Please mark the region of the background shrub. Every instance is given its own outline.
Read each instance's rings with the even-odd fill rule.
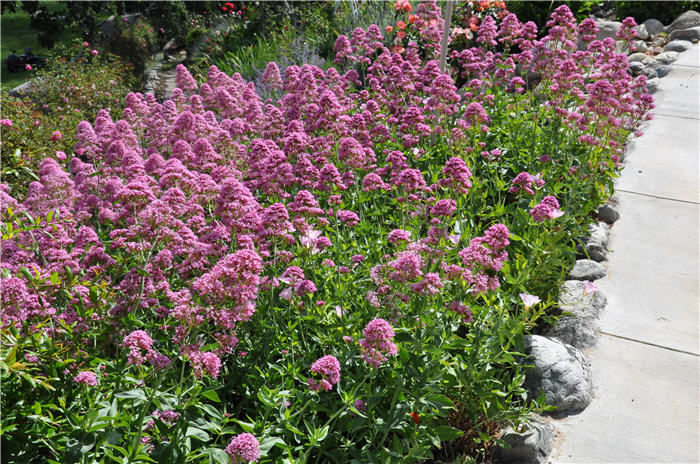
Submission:
[[[33,87],[30,95],[21,98],[11,97],[4,90],[1,118],[12,120],[12,127],[2,127],[2,151],[3,155],[2,174],[3,182],[12,187],[14,193],[21,195],[26,189],[29,180],[34,179],[40,161],[47,157],[55,157],[58,150],[66,153],[69,158],[76,142],[76,127],[81,120],[94,120],[100,108],[109,108],[115,111],[121,111],[125,104],[124,97],[136,84],[132,68],[121,61],[117,56],[98,51],[81,43],[77,43],[70,47],[56,49],[46,68],[34,71]],[[61,139],[50,140],[55,131],[61,132]]]

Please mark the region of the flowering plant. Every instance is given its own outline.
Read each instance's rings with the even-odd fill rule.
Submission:
[[[186,462],[293,462],[347,461],[417,462],[458,452],[484,453],[500,425],[518,422],[543,405],[523,389],[522,338],[553,304],[564,268],[574,260],[576,239],[585,229],[593,209],[608,195],[624,140],[653,106],[644,91],[644,80],[623,75],[625,63],[610,41],[591,41],[583,54],[572,46],[580,30],[565,6],[557,9],[542,40],[513,16],[477,32],[477,46],[451,53],[456,75],[441,73],[435,57],[440,45],[440,12],[435,2],[423,2],[412,9],[421,44],[411,40],[402,51],[388,49],[378,24],[337,39],[338,64],[359,63],[367,74],[310,66],[268,67],[263,84],[280,95],[263,101],[253,84],[212,66],[199,84],[184,66],[177,67],[177,87],[163,104],[150,95],[130,93],[120,117],[102,109],[93,121],[80,121],[69,171],[52,158],[44,159],[25,196],[0,189],[0,211],[3,215],[2,314],[3,358],[28,360],[3,371],[3,405],[16,404],[8,415],[20,425],[7,431],[10,455],[31,463],[27,444],[50,459]],[[519,68],[541,74],[539,85],[523,81]],[[503,51],[498,43],[513,43],[518,49]]]

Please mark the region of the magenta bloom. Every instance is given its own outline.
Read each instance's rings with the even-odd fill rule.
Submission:
[[[411,234],[410,231],[406,231],[401,229],[393,229],[388,235],[388,241],[394,245],[400,241],[409,242]]]
[[[535,179],[532,175],[527,172],[520,172],[515,178],[512,185],[509,190],[510,193],[518,194],[522,191],[524,191],[530,195],[534,195],[534,191],[532,190],[532,186]]]
[[[336,383],[338,383],[340,379],[340,365],[338,359],[331,355],[326,355],[313,363],[311,367],[311,372],[320,376],[322,380],[318,381],[316,379],[310,378],[308,380],[308,384],[310,389],[317,392],[321,390],[330,391]]]
[[[357,214],[351,211],[345,210],[338,210],[337,215],[338,219],[345,223],[349,226],[352,227],[358,224],[360,220]]]
[[[204,352],[192,350],[188,355],[190,362],[194,369],[194,375],[197,379],[201,379],[205,372],[215,379],[218,377],[221,364],[220,358],[214,352]]]
[[[141,350],[148,352],[152,351],[153,340],[144,330],[136,330],[125,337],[123,341],[123,345],[129,348],[130,352],[128,356],[128,364],[132,364],[138,366],[144,363],[144,358],[142,355]]]
[[[530,211],[530,214],[536,222],[542,222],[548,219],[554,219],[563,215],[564,214],[559,208],[559,204],[556,198],[552,196],[547,196],[537,205]]]
[[[395,334],[391,326],[387,321],[378,318],[371,321],[367,324],[363,331],[364,338],[359,340],[363,358],[367,363],[377,368],[388,359],[388,357],[396,355],[398,351],[396,346],[393,342],[393,338]]]
[[[25,67],[25,68],[27,71],[31,71],[32,70],[32,66],[29,64],[28,63]]]
[[[50,137],[51,141],[56,141],[60,140],[63,136],[61,132],[59,131],[54,131]]]
[[[1,119],[0,121],[0,125],[8,127],[12,127],[12,120],[8,119]]]
[[[98,384],[96,374],[92,372],[88,371],[81,371],[74,379],[75,383],[83,384],[87,386],[95,386]]]
[[[260,457],[260,446],[258,441],[255,436],[249,433],[242,433],[242,434],[235,436],[228,445],[225,450],[231,458],[233,464],[245,464],[258,461]]]

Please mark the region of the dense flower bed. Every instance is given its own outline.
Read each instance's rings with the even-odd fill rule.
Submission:
[[[478,29],[474,46],[451,54],[454,76],[438,70],[442,20],[435,1],[413,7],[404,45],[389,51],[378,25],[337,39],[336,62],[353,66],[347,72],[292,65],[282,75],[273,62],[265,72],[265,86],[278,98],[262,101],[253,85],[212,67],[200,86],[183,66],[178,67],[178,87],[162,105],[151,95],[129,94],[121,120],[101,110],[94,122],[81,121],[68,170],[52,157],[44,160],[24,199],[0,190],[2,215],[3,459],[9,462],[147,462],[414,462],[460,450],[486,450],[501,424],[521,421],[536,404],[522,388],[523,372],[517,360],[523,337],[556,297],[557,285],[574,256],[574,246],[595,208],[609,193],[624,141],[653,106],[642,76],[632,80],[614,39],[593,40],[594,23],[576,24],[565,6],[556,10],[544,39],[536,40],[536,28],[505,14],[500,25],[487,16]],[[634,22],[627,21],[621,39],[628,38]],[[588,49],[576,51],[579,36]]]

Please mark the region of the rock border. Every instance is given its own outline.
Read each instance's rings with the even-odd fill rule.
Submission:
[[[562,286],[558,302],[561,314],[556,325],[548,329],[544,335],[528,335],[525,340],[526,353],[533,365],[526,374],[526,385],[531,395],[544,394],[548,405],[559,407],[555,413],[539,418],[517,430],[510,427],[503,431],[501,438],[507,445],[495,448],[494,461],[502,463],[545,464],[554,443],[552,424],[558,418],[582,411],[592,402],[594,387],[589,363],[581,351],[593,346],[597,343],[598,319],[608,300],[591,282],[606,276],[607,272],[600,263],[606,260],[610,227],[620,218],[614,198],[597,209],[596,216],[598,221],[590,226],[587,236],[581,238],[578,249],[579,257]],[[668,27],[655,19],[648,19],[637,27],[638,40],[633,43],[633,50],[628,50],[629,72],[632,76],[644,75],[648,77],[647,88],[650,93],[656,93],[661,79],[671,71],[670,65],[681,54],[700,41],[700,13],[690,10],[677,17]],[[621,26],[620,22],[596,19],[599,30],[597,39],[614,36]]]

